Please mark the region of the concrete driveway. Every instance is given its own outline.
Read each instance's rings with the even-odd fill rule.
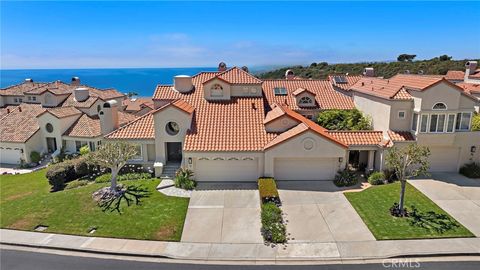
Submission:
[[[181,240],[183,242],[222,243],[263,243],[263,239],[260,231],[261,226],[260,217],[260,202],[256,183],[199,183],[197,189],[193,191],[190,200]]]
[[[432,175],[431,179],[420,179],[410,180],[409,182],[428,197],[434,202],[458,221],[478,237],[480,237],[480,180],[471,179],[455,173],[436,173]]]
[[[340,190],[330,181],[278,181],[277,184],[282,202],[282,207],[287,223],[287,231],[290,235],[289,243],[302,242],[323,242],[346,241],[356,241],[375,240],[374,236],[370,232],[357,213]]]

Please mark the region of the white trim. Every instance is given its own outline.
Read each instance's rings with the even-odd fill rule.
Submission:
[[[455,131],[456,119],[456,115],[458,114],[454,113],[448,113],[447,116],[446,127],[445,132],[448,133],[454,133]],[[448,128],[449,116],[452,115],[454,116],[453,121],[452,131],[448,131]]]
[[[432,106],[432,110],[438,111],[439,110],[448,110],[448,109],[447,105],[443,102],[437,102]],[[445,107],[445,109],[434,109],[435,105],[437,105],[438,104],[443,104]]]
[[[406,119],[406,116],[407,114],[405,110],[398,110],[397,113],[397,119]],[[400,117],[400,113],[402,113],[403,111],[404,116],[402,117]]]

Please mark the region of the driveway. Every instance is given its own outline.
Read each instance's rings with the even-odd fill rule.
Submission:
[[[374,236],[370,232],[357,213],[340,190],[330,181],[277,181],[284,214],[287,221],[287,231],[290,235],[289,243],[302,242],[323,242],[346,241],[356,241],[375,240]]]
[[[256,183],[199,183],[197,189],[193,191],[190,200],[181,240],[183,242],[225,243],[264,243],[260,231],[261,226],[260,217],[260,202]]]
[[[428,197],[435,203],[448,213],[473,233],[475,236],[480,237],[480,180],[471,179],[455,173],[436,173],[432,175],[431,179],[420,179],[410,180],[409,182]]]

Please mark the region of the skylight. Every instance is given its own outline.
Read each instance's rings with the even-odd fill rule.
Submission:
[[[276,96],[283,95],[287,95],[287,89],[284,87],[275,87],[274,89],[274,93]]]
[[[344,84],[348,83],[348,82],[345,76],[334,76],[334,80],[336,84]]]

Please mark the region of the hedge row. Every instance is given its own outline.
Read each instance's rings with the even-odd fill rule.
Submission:
[[[88,163],[85,157],[80,157],[75,159],[70,160],[66,160],[62,162],[54,164],[48,167],[46,174],[46,178],[48,179],[49,183],[52,186],[51,191],[57,191],[61,190],[65,187],[65,183],[75,180],[96,172],[98,170],[97,166]]]

